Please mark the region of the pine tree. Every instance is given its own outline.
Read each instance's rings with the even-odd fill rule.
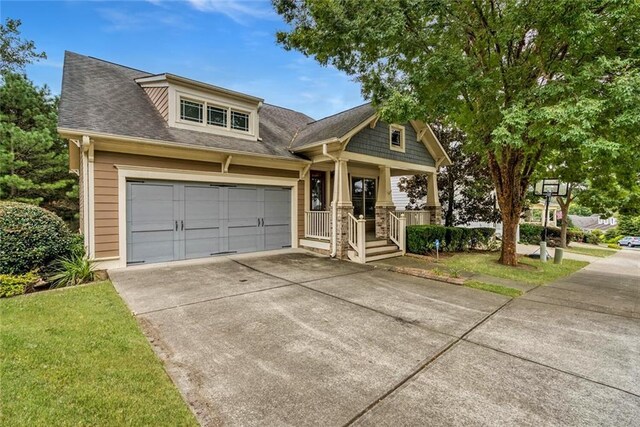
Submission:
[[[51,96],[48,87],[38,88],[22,74],[7,71],[3,73],[0,85],[0,199],[21,201],[40,205],[55,212],[67,221],[72,221],[77,211],[77,200],[72,197],[73,188],[77,180],[68,172],[68,154],[65,142],[58,137],[56,129],[58,99]]]

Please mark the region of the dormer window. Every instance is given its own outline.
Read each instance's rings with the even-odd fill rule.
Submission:
[[[193,122],[202,123],[203,119],[203,103],[186,100],[182,98],[180,106],[180,119]]]
[[[158,111],[167,122],[169,127],[189,130],[255,141],[260,141],[259,113],[263,100],[249,95],[212,85],[169,74],[159,74],[157,75],[138,78],[136,82],[143,88]]]
[[[394,151],[405,152],[405,130],[404,126],[396,125],[390,125],[389,127],[390,149]]]
[[[227,126],[227,117],[228,109],[211,106],[207,106],[208,115],[208,119],[207,123],[210,125],[226,128]]]
[[[249,131],[249,114],[231,110],[231,127],[234,129],[244,131]]]

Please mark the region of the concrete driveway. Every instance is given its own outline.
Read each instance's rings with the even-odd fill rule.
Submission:
[[[535,289],[518,300],[484,292],[329,259],[294,250],[275,254],[233,256],[180,265],[139,267],[109,272],[117,289],[136,316],[170,374],[203,425],[343,425],[350,424],[395,425],[507,424],[550,425],[632,425],[640,416],[640,334],[638,286],[633,268],[617,268],[629,273],[618,278],[602,278],[597,267],[551,287]],[[619,304],[606,296],[600,285],[611,282],[609,296],[620,292]],[[619,260],[616,254],[614,262],[638,262],[633,258]]]

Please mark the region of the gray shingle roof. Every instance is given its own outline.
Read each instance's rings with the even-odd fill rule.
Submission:
[[[169,127],[142,88],[136,83],[135,79],[155,75],[146,72],[71,52],[65,52],[65,58],[58,125],[62,128],[98,132],[195,146],[295,159],[300,157],[291,151],[310,143],[344,135],[374,113],[374,109],[369,103],[317,121],[302,113],[265,103],[260,110],[260,130],[261,143],[232,137]]]
[[[370,102],[336,114],[308,124],[305,128],[301,129],[291,146],[292,150],[314,142],[326,140],[334,137],[338,138],[343,136],[375,113],[374,109]]]

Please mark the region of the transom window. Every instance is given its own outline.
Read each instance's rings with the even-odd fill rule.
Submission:
[[[181,120],[183,120],[195,122],[202,123],[203,119],[203,103],[196,102],[182,99],[180,106],[180,116]]]
[[[250,133],[251,123],[251,113],[234,110],[229,107],[214,105],[204,101],[197,101],[180,98],[180,120],[185,121],[192,122],[225,129]],[[204,113],[206,110],[206,123],[204,120]]]
[[[227,127],[227,116],[228,112],[227,109],[218,107],[208,106],[207,109],[208,113],[208,117],[207,124],[220,127]]]
[[[249,131],[249,114],[231,110],[231,125],[232,129],[244,131]]]
[[[389,125],[390,148],[391,150],[403,152],[405,151],[405,131],[404,126],[394,125]]]

